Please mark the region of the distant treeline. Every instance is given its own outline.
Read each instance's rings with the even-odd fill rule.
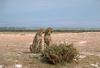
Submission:
[[[34,32],[38,30],[36,29],[29,28],[21,27],[0,27],[0,31],[3,32]]]
[[[57,32],[100,32],[100,29],[96,28],[54,28],[54,31]],[[35,32],[39,29],[36,28],[32,28],[20,27],[21,28],[17,27],[0,27],[0,32]]]

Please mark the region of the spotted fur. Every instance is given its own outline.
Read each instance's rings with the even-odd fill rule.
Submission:
[[[44,37],[44,41],[45,45],[50,46],[52,42],[51,35],[51,34],[53,31],[53,29],[49,27],[49,29],[48,27],[45,31]]]
[[[42,37],[43,39],[42,34],[44,33],[44,29],[40,29],[36,34],[34,38],[33,42],[30,46],[30,49],[31,53],[37,53],[41,52],[42,48]]]

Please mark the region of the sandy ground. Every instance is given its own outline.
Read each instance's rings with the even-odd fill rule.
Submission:
[[[25,66],[21,68],[48,68],[46,67],[51,68],[66,68],[67,65],[68,67],[69,68],[100,68],[100,32],[88,32],[72,33],[70,32],[66,33],[68,32],[63,33],[57,32],[58,33],[53,33],[52,36],[53,43],[63,43],[61,42],[73,43],[75,47],[79,50],[80,53],[83,57],[80,58],[84,58],[80,60],[79,64],[68,64],[65,66],[58,66],[60,65],[55,66],[43,63],[42,63],[39,61],[35,59],[30,60],[30,59],[31,58],[27,57],[27,53],[29,53],[29,46],[32,42],[35,34],[34,32],[0,32],[0,66],[1,66],[0,68],[3,66],[7,66],[4,68],[16,68],[18,67],[13,67],[13,65],[11,64],[21,64]],[[97,66],[97,67],[95,66],[96,64]],[[22,60],[27,60],[25,61]],[[30,61],[35,61],[33,62]],[[20,66],[22,65],[18,65]]]

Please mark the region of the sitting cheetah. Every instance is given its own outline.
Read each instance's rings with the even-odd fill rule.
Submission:
[[[35,36],[33,42],[30,46],[30,49],[31,53],[37,53],[41,52],[43,44],[42,46],[42,37],[43,39],[42,34],[44,33],[44,29],[40,29],[40,31],[39,29]]]
[[[47,45],[45,46],[50,46],[52,42],[51,35],[51,34],[53,31],[53,29],[49,27],[49,29],[48,27],[45,31],[44,38],[44,43]]]

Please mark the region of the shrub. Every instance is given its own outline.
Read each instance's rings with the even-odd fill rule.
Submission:
[[[73,62],[73,60],[77,58],[78,52],[74,46],[72,45],[74,44],[61,43],[63,44],[60,44],[56,45],[58,44],[53,44],[50,46],[45,48],[45,49],[43,53],[43,60],[44,60],[49,63],[54,64],[63,63],[68,62],[66,63]]]

